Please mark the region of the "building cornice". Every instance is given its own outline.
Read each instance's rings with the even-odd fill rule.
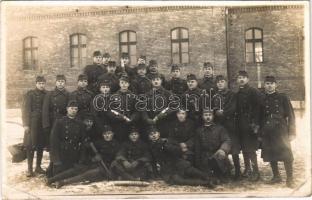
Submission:
[[[254,6],[242,7],[238,7],[232,6],[234,7],[228,7],[229,14],[246,13],[255,12],[272,11],[280,10],[291,9],[304,9],[304,5],[274,5],[272,6]]]

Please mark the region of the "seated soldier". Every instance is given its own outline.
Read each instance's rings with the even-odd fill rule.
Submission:
[[[152,154],[153,160],[153,166],[156,176],[163,178],[166,183],[176,185],[183,185],[200,186],[198,185],[206,186],[210,188],[213,187],[208,174],[201,171],[193,167],[190,162],[182,158],[183,153],[179,144],[171,139],[171,141],[164,138],[160,138],[160,133],[153,125],[149,130],[150,150]]]
[[[202,127],[198,128],[194,137],[195,164],[199,169],[208,171],[209,173],[212,172],[216,178],[217,178],[221,181],[226,181],[230,172],[231,167],[227,155],[231,149],[231,141],[225,128],[221,126],[216,124],[213,122],[214,116],[213,110],[209,109],[204,109],[202,115],[204,123]]]
[[[150,163],[151,159],[147,144],[140,140],[140,135],[135,127],[131,129],[129,136],[129,140],[122,144],[121,148],[117,155],[116,160],[112,163],[111,167],[112,173],[113,171],[114,176],[118,177],[118,179],[129,180],[145,180],[151,177],[152,171],[152,167]]]
[[[119,149],[119,144],[114,138],[114,134],[110,126],[104,125],[102,128],[102,139],[90,143],[90,148],[93,144],[96,151],[95,153],[93,148],[93,157],[91,163],[88,167],[78,166],[63,172],[57,175],[52,178],[48,179],[48,184],[55,183],[56,188],[59,188],[65,185],[87,181],[100,181],[105,179],[112,178],[110,175],[110,171],[106,171],[111,164],[115,157]]]

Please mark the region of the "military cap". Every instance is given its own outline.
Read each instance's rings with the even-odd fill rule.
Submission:
[[[99,51],[94,51],[93,53],[93,57],[100,56],[101,56],[101,52]]]
[[[198,81],[197,80],[196,75],[194,74],[188,74],[187,77],[187,81],[194,80]]]
[[[140,69],[146,69],[146,65],[144,64],[140,64],[137,66],[137,70]]]
[[[111,57],[109,53],[104,53],[102,57],[108,58]]]
[[[78,102],[75,100],[70,100],[67,105],[67,107],[78,107]]]
[[[46,78],[45,80],[44,76],[37,76],[35,81],[36,83],[39,82],[46,82]]]
[[[226,78],[222,75],[217,75],[216,78],[216,82],[219,82],[221,80],[225,80],[226,82]]]
[[[150,128],[149,126],[147,130],[149,134],[156,132],[160,132],[159,131],[156,126],[150,126]]]
[[[202,109],[202,113],[214,113],[214,110],[212,108],[208,107],[209,108],[204,108]]]
[[[111,126],[107,125],[103,125],[102,127],[101,125],[101,130],[102,134],[107,132],[112,131],[112,130]]]
[[[88,78],[86,74],[80,74],[78,77],[78,81],[87,80],[88,80]]]
[[[106,79],[104,80],[103,80],[99,83],[99,87],[103,86],[107,86],[111,87],[111,81]]]
[[[155,73],[151,74],[151,80],[153,80],[157,78],[161,78],[161,75],[158,73]]]
[[[150,66],[157,65],[157,61],[155,60],[150,60],[149,63]]]
[[[109,61],[108,64],[109,67],[116,67],[116,62],[114,61]]]
[[[137,132],[138,133],[139,132],[137,128],[134,126],[133,125],[130,129],[130,133]]]
[[[180,70],[181,68],[179,65],[175,64],[174,63],[171,67],[171,72],[176,70]]]
[[[121,81],[125,81],[129,83],[130,81],[128,76],[126,75],[122,75],[119,80]]]
[[[129,58],[129,54],[125,52],[124,51],[121,55],[121,58]]]
[[[243,70],[241,70],[238,72],[238,76],[241,76],[248,77],[248,75],[247,71]]]
[[[144,55],[142,55],[138,58],[141,59],[146,60],[146,56]]]
[[[275,82],[276,84],[276,80],[274,76],[266,76],[265,78],[265,82]]]
[[[56,81],[61,80],[67,81],[66,80],[66,79],[65,75],[61,74],[63,75],[56,75]]]
[[[204,61],[203,68],[209,68],[209,67],[213,68],[213,65],[209,62],[205,62]]]

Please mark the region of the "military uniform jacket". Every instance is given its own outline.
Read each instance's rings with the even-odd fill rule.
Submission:
[[[206,90],[207,93],[209,93],[210,89],[213,89],[214,91],[216,90],[216,86],[215,81],[213,77],[205,77],[199,80],[199,88]]]
[[[111,93],[115,93],[120,88],[119,85],[119,78],[117,74],[115,72],[114,74],[110,73],[105,73],[107,74],[104,74],[98,77],[98,81],[99,83],[105,80],[106,80],[110,81],[111,85],[110,93],[111,91]],[[99,91],[99,88],[98,89]]]
[[[280,161],[293,160],[293,157],[289,137],[291,135],[295,135],[295,117],[293,108],[289,99],[285,94],[277,92],[271,94],[265,94],[264,98],[261,105],[261,126],[262,128],[260,132],[262,139],[262,156],[265,161]]]
[[[116,160],[119,161],[130,161],[128,162],[138,161],[143,163],[152,161],[151,160],[151,157],[147,144],[140,140],[139,140],[135,142],[129,141],[124,142],[121,146],[121,148],[117,154]]]
[[[61,162],[61,164],[67,165],[71,165],[79,162],[81,158],[81,152],[83,145],[85,141],[85,127],[83,123],[75,118],[76,119],[72,119],[66,116],[62,118],[57,120],[54,125],[51,132],[50,139],[51,150],[50,154],[50,158],[53,163]]]
[[[111,124],[115,117],[113,113],[112,113],[109,105],[111,104],[112,99],[112,95],[110,94],[97,94],[93,99],[91,103],[91,113],[93,113],[96,118],[96,120],[99,123],[105,125],[103,124],[111,125]]]
[[[204,105],[205,100],[207,104],[208,107],[209,105],[209,96],[204,96],[204,94],[203,90],[199,88],[196,88],[191,90],[189,89],[183,94],[182,99],[182,104],[185,108],[189,110],[189,117],[195,121],[196,122],[201,121],[201,111]]]
[[[91,109],[90,108],[92,101],[94,95],[93,94],[91,91],[85,88],[79,88],[71,93],[70,94],[69,99],[72,100],[76,100],[78,103],[78,111],[79,113],[83,113],[90,112]]]
[[[33,89],[33,90],[28,91],[25,95],[22,108],[22,114],[23,126],[28,126],[30,129],[29,133],[24,134],[24,146],[30,146],[35,147],[44,145],[44,139],[42,125],[42,109],[44,98],[46,94],[45,90],[41,91],[37,89]]]
[[[98,92],[98,85],[97,80],[98,82],[98,77],[106,73],[107,72],[106,68],[102,65],[93,64],[91,65],[87,65],[84,70],[84,74],[86,74],[88,78],[88,84],[87,88],[95,94],[99,93]]]
[[[134,92],[134,93],[138,95],[141,94],[145,94],[151,90],[152,88],[152,84],[150,79],[149,79],[145,76],[143,77],[138,75],[135,79],[134,78],[130,85],[130,90]]]
[[[44,99],[43,106],[42,116],[43,124],[43,128],[45,128],[52,127],[55,120],[61,118],[61,117],[66,115],[67,111],[66,112],[66,108],[69,98],[69,92],[65,89],[61,91],[56,88],[55,89],[55,90],[48,92]]]
[[[157,72],[148,71],[146,75],[148,79],[149,78],[151,80],[152,80],[152,76],[153,77],[155,73],[159,73]],[[166,80],[165,81],[165,76],[162,74],[160,74],[160,76],[162,81],[162,85],[164,88],[165,84]]]
[[[195,126],[194,122],[190,119],[186,119],[186,121],[182,122],[181,122],[176,118],[171,122],[170,122],[168,126],[169,132],[169,139],[171,139],[176,141],[179,143],[184,143],[188,141],[194,136],[195,132]]]
[[[106,141],[102,138],[94,142],[94,144],[98,152],[101,156],[105,164],[109,165],[108,166],[112,163],[116,156],[120,148],[120,144],[115,140],[114,139],[111,141]]]
[[[186,80],[179,78],[172,78],[172,79],[167,82],[166,81],[165,88],[173,93],[173,94],[182,95],[188,88]]]

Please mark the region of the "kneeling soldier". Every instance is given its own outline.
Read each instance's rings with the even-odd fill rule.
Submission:
[[[262,130],[260,131],[261,135],[262,143],[262,157],[265,162],[270,162],[273,173],[273,177],[270,183],[277,183],[282,181],[278,168],[278,161],[284,162],[287,178],[286,185],[289,187],[294,187],[293,172],[293,156],[290,141],[295,138],[295,117],[292,105],[288,97],[284,94],[276,91],[276,82],[275,77],[271,76],[266,76],[264,85],[265,91],[265,96],[261,108]]]

